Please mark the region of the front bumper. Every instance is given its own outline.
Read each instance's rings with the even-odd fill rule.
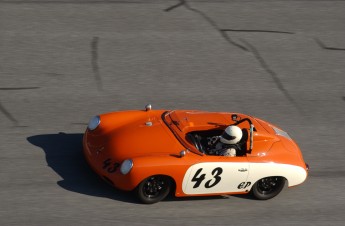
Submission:
[[[83,138],[83,149],[84,155],[90,167],[104,180],[109,184],[121,190],[131,191],[136,187],[131,182],[131,173],[124,175],[120,172],[120,169],[122,162],[117,161],[116,159],[112,157],[110,152],[106,150],[105,146],[101,145],[91,145],[95,142],[91,142],[90,139],[92,139],[88,134],[87,130]]]

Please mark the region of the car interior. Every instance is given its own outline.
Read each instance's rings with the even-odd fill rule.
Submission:
[[[225,131],[221,129],[214,129],[216,130],[196,131],[190,132],[186,134],[186,140],[196,147],[196,149],[205,154],[209,154],[207,150],[210,148],[209,140],[213,138],[221,135]],[[237,150],[236,156],[245,156],[248,150],[247,148],[248,134],[248,129],[244,128],[242,130],[242,135],[243,133],[241,140],[237,143],[241,150]]]

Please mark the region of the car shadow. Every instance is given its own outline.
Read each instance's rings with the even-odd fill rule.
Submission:
[[[69,191],[76,192],[82,194],[99,197],[103,197],[119,201],[138,204],[140,203],[132,192],[125,192],[117,189],[109,185],[104,181],[90,168],[85,159],[82,150],[83,149],[82,144],[83,134],[80,133],[72,134],[61,133],[54,134],[44,134],[27,137],[27,139],[31,144],[41,148],[45,153],[47,165],[59,175],[62,179],[56,183],[61,187]],[[172,202],[173,201],[187,201],[228,199],[232,196],[213,196],[175,197],[172,193],[162,201]],[[237,196],[242,198],[244,196]]]
[[[57,182],[58,185],[63,188],[70,191],[92,196],[103,197],[125,202],[138,203],[138,202],[132,193],[118,190],[109,185],[96,175],[87,164],[82,152],[82,140],[83,134],[73,134],[60,133],[56,134],[46,134],[31,136],[27,138],[30,143],[43,149],[45,153],[48,166],[58,174],[63,179]]]

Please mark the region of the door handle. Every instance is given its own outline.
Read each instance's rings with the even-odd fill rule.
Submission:
[[[248,170],[246,168],[242,168],[237,170],[240,172],[246,172]]]

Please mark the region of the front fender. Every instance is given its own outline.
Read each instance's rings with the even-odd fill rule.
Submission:
[[[131,183],[126,183],[128,187],[124,190],[133,190],[138,186],[140,182],[149,177],[153,175],[164,175],[168,176],[173,179],[176,185],[176,194],[178,195],[182,193],[182,181],[186,172],[190,166],[196,162],[198,157],[191,153],[190,153],[182,157],[175,155],[146,156],[133,158],[133,167],[131,171],[126,175],[122,175]]]

